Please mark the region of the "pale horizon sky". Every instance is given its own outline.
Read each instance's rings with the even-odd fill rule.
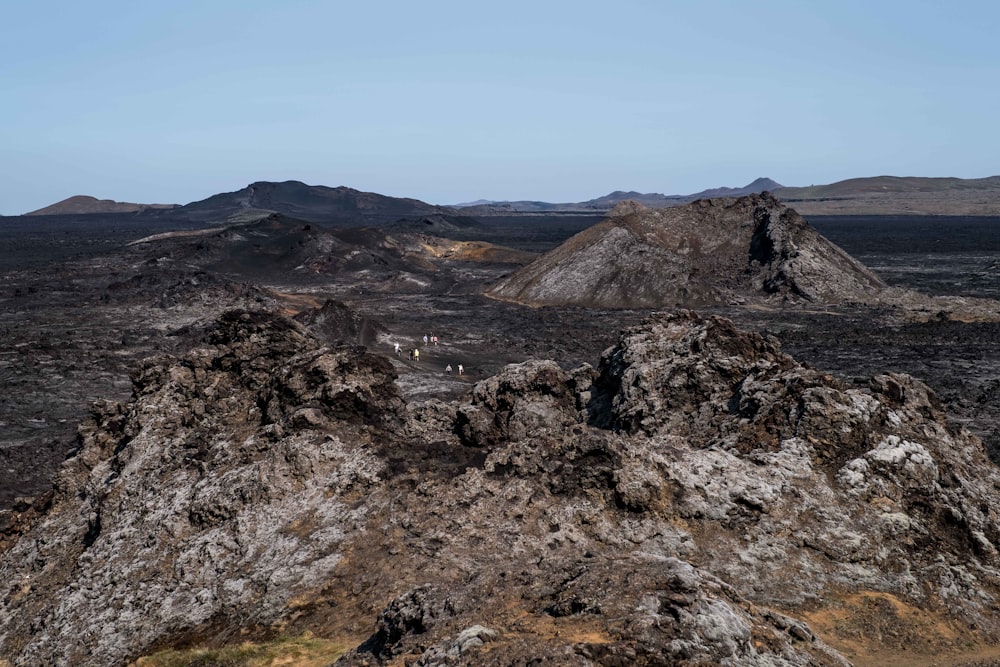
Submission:
[[[621,0],[617,2],[510,0],[506,3],[288,0],[282,3],[226,0],[154,2],[39,0],[5,5],[0,35],[0,215],[18,215],[78,194],[139,203],[188,203],[260,180],[298,180],[447,204],[479,199],[581,201],[619,190],[682,194],[769,177],[785,185],[809,185],[875,175],[983,177],[1000,174],[1000,39],[1000,3],[844,0],[838,2]]]

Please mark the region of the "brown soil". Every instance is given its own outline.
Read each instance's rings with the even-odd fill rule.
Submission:
[[[820,637],[859,667],[911,667],[919,665],[950,667],[983,667],[1000,664],[1000,645],[995,638],[984,637],[973,628],[963,627],[943,614],[916,608],[887,593],[866,591],[858,593],[832,596],[824,599],[824,607],[800,615]]]

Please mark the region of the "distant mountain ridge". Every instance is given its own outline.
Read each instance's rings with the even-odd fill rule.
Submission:
[[[282,182],[256,181],[239,190],[215,194],[204,199],[182,205],[151,205],[122,203],[85,196],[77,196],[28,214],[35,215],[138,213],[169,216],[195,222],[236,222],[262,218],[275,213],[308,222],[346,224],[384,224],[409,219],[432,219],[441,224],[451,224],[457,227],[467,227],[475,223],[471,219],[457,215],[455,209],[433,205],[413,198],[401,198],[357,190],[346,186],[332,187],[320,185],[309,185],[299,181],[291,180]]]
[[[466,222],[473,216],[534,215],[569,213],[595,215],[609,212],[622,201],[634,201],[652,208],[680,206],[701,199],[743,196],[770,192],[805,215],[953,215],[1000,216],[1000,176],[978,178],[877,176],[848,179],[830,184],[801,187],[785,186],[769,178],[761,177],[742,187],[717,187],[686,195],[671,195],[618,190],[587,201],[559,203],[532,200],[502,201],[481,199],[468,203],[449,206],[434,205],[417,199],[393,197],[343,186],[308,185],[294,180],[280,182],[258,181],[234,192],[221,193],[181,206],[174,204],[135,204],[78,195],[26,214],[32,216],[130,213],[178,216],[189,221],[224,222],[253,219],[276,213],[312,222],[384,224],[402,219],[463,215]]]
[[[947,215],[992,216],[1000,215],[1000,176],[972,179],[945,177],[913,177],[877,176],[866,178],[853,178],[826,185],[802,187],[786,187],[775,190],[774,194],[804,215]]]
[[[552,203],[540,201],[490,201],[472,206],[455,206],[463,214],[479,216],[554,213],[607,213],[622,201],[631,200],[653,208],[662,208],[683,205],[701,199],[742,196],[770,192],[783,201],[794,206],[799,213],[806,215],[945,215],[1000,216],[1000,175],[981,178],[876,176],[848,179],[830,184],[801,187],[785,186],[769,178],[761,177],[741,188],[717,187],[686,195],[669,195],[631,191],[616,191],[588,201],[572,203]]]
[[[53,215],[84,214],[131,213],[144,211],[150,209],[172,209],[178,206],[177,204],[146,204],[122,202],[107,199],[101,200],[91,196],[83,195],[76,195],[60,201],[54,204],[23,214],[27,216]]]
[[[773,191],[786,187],[772,179],[765,177],[760,177],[745,186],[736,188],[722,187],[704,190],[700,192],[690,196],[698,198],[729,197],[736,197],[754,194],[759,194],[766,191]]]
[[[478,200],[467,206],[456,205],[455,208],[469,215],[484,215],[513,213],[566,212],[607,212],[623,201],[634,201],[653,208],[660,208],[685,204],[699,199],[717,197],[736,197],[776,190],[784,186],[769,178],[761,177],[742,187],[721,187],[704,190],[696,193],[683,195],[667,195],[660,193],[642,193],[635,191],[615,191],[603,196],[582,202],[568,203],[551,203],[539,201],[500,201]]]
[[[976,179],[965,179],[950,177],[912,177],[878,176],[863,178],[853,178],[826,185],[799,187],[790,187],[780,186],[780,194],[784,199],[799,198],[804,199],[826,197],[856,195],[866,193],[894,193],[939,192],[970,190],[993,190],[1000,191],[1000,175]]]

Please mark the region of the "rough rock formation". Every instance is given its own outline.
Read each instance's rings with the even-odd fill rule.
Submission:
[[[308,630],[355,645],[337,664],[497,665],[520,664],[616,664],[845,665],[848,660],[836,650],[843,628],[865,627],[874,608],[899,640],[896,653],[953,651],[1000,636],[996,607],[1000,584],[1000,473],[985,457],[980,441],[948,425],[933,393],[904,375],[878,375],[866,386],[851,386],[794,362],[771,340],[739,331],[727,320],[682,313],[658,315],[624,332],[597,367],[568,371],[543,360],[514,365],[477,384],[467,402],[404,404],[387,360],[356,348],[325,348],[297,323],[269,313],[231,312],[206,331],[204,344],[182,358],[154,358],[137,371],[130,402],[95,406],[94,418],[80,428],[80,450],[65,464],[52,499],[0,516],[5,541],[0,560],[0,654],[15,664],[119,665],[161,646],[237,642],[251,636]],[[823,625],[832,609],[843,623]],[[853,604],[860,598],[889,605]]]
[[[372,345],[379,333],[384,332],[384,327],[376,321],[358,314],[340,301],[326,300],[322,306],[303,310],[296,314],[293,319],[304,325],[322,341],[329,345]]]
[[[150,237],[134,244],[144,251],[149,261],[182,263],[225,275],[260,278],[264,276],[291,279],[298,275],[375,271],[380,274],[412,272],[418,274],[436,271],[436,267],[424,258],[411,258],[389,237],[375,229],[345,229],[333,230],[278,214],[272,214],[264,218],[214,229],[209,234],[202,230]]]
[[[358,291],[404,293],[421,292],[433,287],[442,292],[466,281],[463,272],[454,270],[454,263],[481,264],[524,264],[534,258],[535,254],[478,241],[461,241],[405,231],[388,234],[379,228],[330,228],[277,214],[271,214],[262,218],[223,227],[157,234],[129,244],[148,266],[156,266],[160,275],[172,264],[204,274],[216,274],[239,280],[283,285],[318,281],[328,284],[331,280],[356,282]]]
[[[397,427],[403,408],[387,361],[356,348],[326,349],[292,321],[264,314],[235,312],[223,318],[208,336],[207,344],[182,359],[159,358],[135,372],[133,401],[95,406],[94,420],[81,426],[79,451],[62,469],[49,515],[3,555],[3,656],[17,656],[16,664],[116,664],[169,636],[218,620],[221,629],[240,616],[251,625],[281,618],[298,592],[321,586],[340,559],[344,537],[363,528],[364,515],[342,501],[376,479],[380,463],[364,449],[375,435]]]
[[[874,301],[886,287],[879,278],[813,229],[803,218],[767,193],[734,199],[700,200],[679,208],[650,209],[630,201],[617,205],[609,219],[582,232],[526,267],[498,282],[488,293],[492,297],[532,305],[565,305],[610,308],[649,308],[727,303],[749,300],[799,300],[811,302]]]
[[[101,301],[120,303],[145,303],[161,309],[175,309],[196,304],[228,304],[230,308],[275,308],[278,302],[275,293],[251,283],[242,283],[227,279],[217,274],[199,270],[174,270],[157,266],[159,262],[153,260],[124,280],[117,280],[107,285]]]

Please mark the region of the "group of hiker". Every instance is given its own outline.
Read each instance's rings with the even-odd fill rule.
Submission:
[[[410,361],[420,362],[420,345],[415,345],[408,350],[408,357]],[[437,347],[439,340],[437,336],[430,336],[425,334],[422,339],[424,346],[432,345]],[[402,348],[399,342],[394,342],[394,353],[398,358],[401,354]],[[457,364],[457,375],[464,375],[465,367],[461,364]],[[449,362],[444,369],[447,374],[451,374],[454,369]]]

